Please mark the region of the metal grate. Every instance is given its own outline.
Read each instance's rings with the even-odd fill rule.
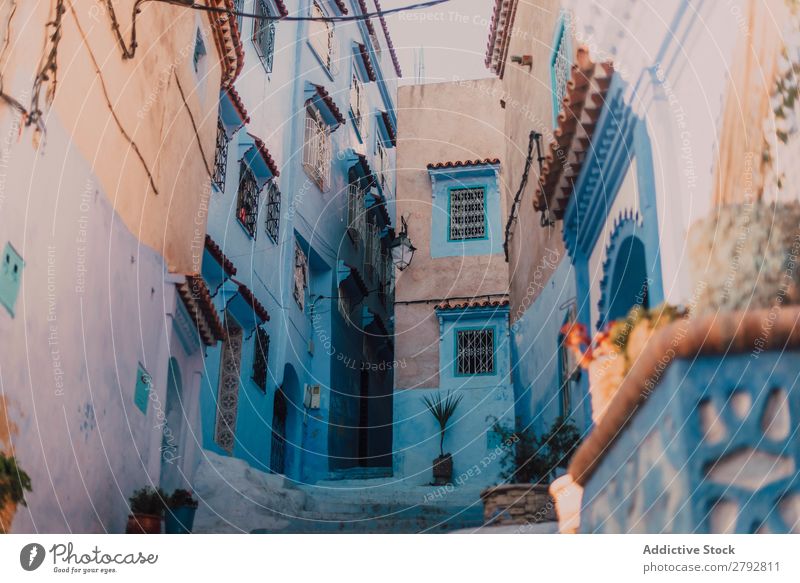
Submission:
[[[386,148],[382,141],[379,138],[376,142],[376,152],[378,171],[377,169],[379,183],[384,196],[388,197],[393,192],[393,186],[389,156]]]
[[[218,119],[214,173],[212,180],[213,185],[217,187],[220,192],[224,191],[227,165],[227,161],[229,140],[226,129],[221,119]]]
[[[450,240],[459,240],[481,239],[486,237],[485,202],[485,188],[461,188],[450,190]]]
[[[347,217],[348,223],[348,228],[351,238],[355,242],[364,242],[365,238],[366,224],[366,214],[364,206],[364,191],[356,184],[348,184],[348,213]]]
[[[379,275],[381,252],[380,229],[373,223],[366,223],[366,236],[364,256],[364,273],[372,280],[378,279]]]
[[[243,28],[243,18],[242,13],[244,12],[243,7],[244,9],[244,0],[234,0],[234,10],[237,14],[236,19],[237,17],[237,22],[239,31],[241,32]]]
[[[269,183],[267,195],[266,218],[265,224],[267,235],[277,244],[279,236],[281,197],[281,193],[277,185],[274,180]]]
[[[494,330],[490,329],[481,330],[463,330],[457,331],[457,373],[466,375],[494,373]]]
[[[350,104],[356,129],[363,143],[366,138],[366,124],[367,116],[366,95],[363,85],[355,73],[352,78],[352,82],[350,92]]]
[[[248,167],[246,163],[242,162],[240,169],[240,177],[237,201],[237,218],[251,237],[256,238],[256,225],[258,212],[259,198],[259,189],[258,184],[252,170]]]
[[[268,360],[270,341],[270,337],[264,329],[258,328],[256,331],[256,336],[254,346],[254,352],[252,376],[254,382],[261,390],[266,392],[267,383]]]
[[[308,106],[305,121],[305,140],[303,158],[304,168],[321,190],[327,188],[330,179],[331,153],[330,139],[327,131],[327,127],[314,107]]]
[[[325,67],[332,73],[336,72],[336,45],[334,35],[334,26],[333,22],[321,19],[329,17],[315,0],[312,4],[310,13],[313,18],[318,19],[309,22],[309,30],[308,39],[312,47],[322,61]]]
[[[237,325],[226,317],[225,324],[225,337],[222,348],[219,385],[217,399],[217,411],[215,433],[215,441],[224,451],[232,452],[234,446],[238,404],[241,355],[243,330]]]
[[[258,54],[262,61],[267,73],[271,73],[273,67],[275,28],[275,21],[258,18],[254,20],[253,40]],[[265,0],[257,0],[256,11],[257,15],[262,16],[272,16],[267,3]]]
[[[306,255],[296,242],[295,249],[294,282],[293,291],[293,297],[302,311],[304,308],[305,290],[308,284],[308,264]]]
[[[552,65],[553,85],[553,98],[555,101],[555,110],[558,114],[561,109],[563,99],[566,93],[567,84],[569,80],[571,67],[571,59],[568,53],[568,45],[565,28],[559,38],[559,43],[555,53]]]

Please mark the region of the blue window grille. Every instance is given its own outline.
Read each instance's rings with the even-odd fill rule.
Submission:
[[[246,163],[242,162],[241,167],[237,201],[237,218],[249,235],[255,239],[257,230],[256,226],[258,211],[260,190],[256,179],[252,170],[248,167]]]
[[[494,329],[489,327],[484,329],[464,329],[456,331],[456,374],[464,375],[493,374],[495,369],[494,356]]]
[[[278,243],[280,221],[281,193],[273,179],[269,184],[267,191],[266,220],[265,223],[267,234],[274,243]]]
[[[486,192],[484,187],[473,187],[469,188],[457,188],[449,190],[449,240],[456,241],[483,239],[487,237],[486,206]]]
[[[556,126],[558,116],[570,77],[572,62],[572,48],[570,39],[569,14],[564,12],[559,19],[553,44],[553,51],[550,64],[553,107],[553,122]]]
[[[274,47],[275,39],[275,20],[254,19],[253,40],[257,52],[267,73],[271,73],[273,68]],[[257,0],[256,9],[256,14],[260,16],[273,16],[266,0]]]
[[[216,143],[214,173],[212,180],[213,185],[217,187],[220,192],[224,191],[227,162],[229,140],[226,129],[221,119],[218,119],[218,123]]]

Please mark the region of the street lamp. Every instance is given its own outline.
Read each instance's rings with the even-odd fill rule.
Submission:
[[[408,227],[405,217],[401,217],[401,230],[396,236],[391,246],[393,262],[399,271],[405,270],[410,264],[413,258],[414,253],[416,249],[413,245],[408,235]]]

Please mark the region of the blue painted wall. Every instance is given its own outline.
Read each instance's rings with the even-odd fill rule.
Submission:
[[[277,181],[282,194],[279,240],[273,243],[264,232],[266,190],[262,192],[257,239],[251,238],[234,218],[239,175],[237,154],[230,154],[225,192],[215,192],[210,205],[208,231],[239,269],[236,279],[247,285],[272,316],[265,327],[271,338],[266,393],[250,381],[255,336],[250,337],[243,346],[234,456],[247,460],[253,466],[264,470],[269,466],[274,394],[282,386],[288,401],[286,470],[289,477],[310,483],[328,477],[329,471],[358,465],[359,398],[361,369],[369,359],[392,359],[391,347],[377,355],[365,356],[364,335],[358,322],[349,325],[337,310],[338,279],[333,275],[340,259],[362,271],[363,246],[353,245],[346,232],[348,172],[354,163],[354,148],[366,155],[373,169],[377,168],[375,153],[379,111],[387,111],[395,124],[394,99],[396,84],[385,40],[381,58],[374,52],[364,22],[335,24],[335,37],[339,59],[329,72],[307,41],[309,22],[276,24],[276,52],[272,74],[248,67],[254,56],[245,23],[246,72],[236,85],[254,121],[237,133],[229,151],[240,154],[248,148],[248,131],[262,138],[281,169]],[[332,131],[331,185],[322,193],[302,167],[306,99],[309,82],[324,86],[348,122]],[[366,83],[369,107],[368,136],[358,135],[348,114],[354,40],[368,46],[378,81]],[[213,441],[221,348],[209,349],[202,389],[203,446],[224,454]],[[309,258],[309,280],[302,311],[293,298],[294,249],[297,243]],[[391,374],[369,376],[369,395],[388,395],[389,403],[370,414],[371,426],[391,414]],[[370,430],[370,451],[375,454],[368,463],[388,466],[391,446],[391,428]],[[306,384],[321,384],[320,409],[305,409],[303,401]],[[361,302],[390,326],[390,309],[383,306],[374,292]],[[235,288],[228,281],[214,299],[221,313]],[[312,2],[287,3],[290,12],[308,13]],[[335,3],[321,2],[321,7],[335,15]],[[208,282],[214,266],[202,265]],[[381,192],[386,201],[393,202],[394,192]],[[377,289],[377,282],[365,278],[369,290]],[[353,1],[350,13],[360,11]],[[391,161],[394,157],[393,148],[387,149]]]

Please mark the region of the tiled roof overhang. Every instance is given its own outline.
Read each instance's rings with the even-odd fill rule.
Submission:
[[[221,248],[213,239],[210,235],[206,234],[205,241],[205,248],[223,269],[227,276],[236,276],[237,270],[233,263],[224,253]]]
[[[489,32],[489,36],[485,56],[485,65],[501,78],[503,77],[511,32],[517,7],[517,0],[495,0]]]
[[[435,310],[460,310],[472,308],[500,308],[509,306],[509,299],[473,299],[466,301],[460,301],[453,303],[449,300],[445,300],[439,303],[435,306]]]
[[[356,43],[356,51],[363,64],[364,71],[366,72],[367,76],[370,81],[376,81],[377,79],[373,65],[369,53],[365,44],[361,43]]]
[[[398,77],[402,77],[402,73],[398,57],[394,48],[387,23],[382,13],[380,2],[379,0],[374,0],[377,11],[379,15],[379,19],[386,39],[388,47],[395,71]]]
[[[232,85],[222,90],[222,98],[227,100],[230,104],[232,108],[242,125],[247,124],[250,120],[247,110],[240,96],[233,85]],[[225,119],[226,124],[234,121],[229,119]],[[231,116],[225,116],[226,118]]]
[[[187,276],[186,281],[177,286],[178,293],[195,325],[205,345],[212,346],[224,338],[224,329],[218,315],[209,291],[203,279],[197,276]]]
[[[427,166],[428,170],[444,169],[486,165],[496,165],[500,163],[499,158],[487,158],[482,159],[459,161],[452,161],[433,163],[429,163]]]
[[[363,297],[367,296],[369,292],[367,285],[357,268],[350,265],[342,260],[339,259],[337,269],[337,281],[339,286],[343,285],[347,283],[351,286],[352,291],[357,291]]]
[[[612,62],[596,63],[592,61],[586,48],[582,47],[577,50],[576,59],[557,120],[557,126],[553,134],[554,139],[547,148],[537,191],[534,200],[534,207],[537,211],[548,210],[555,219],[562,219],[575,182],[580,174],[583,163],[590,149],[595,128],[603,108],[614,70]]]
[[[369,33],[373,35],[375,34],[374,26],[369,18],[365,18],[364,22]],[[362,14],[367,14],[369,11],[367,5],[366,0],[358,0],[359,6]]]
[[[283,0],[274,0],[276,6],[281,17],[285,17],[289,15],[289,12]],[[346,14],[346,11],[343,13]]]
[[[348,10],[344,0],[334,0],[335,3],[341,14],[346,15],[348,14]]]
[[[334,100],[324,86],[315,84],[310,84],[312,91],[311,99],[313,100],[324,117],[328,117],[330,121],[334,121],[341,126],[345,123],[345,118],[336,104]]]
[[[236,280],[232,280],[238,285],[238,293],[247,304],[253,309],[253,313],[263,322],[269,321],[270,317],[266,308],[258,300],[248,286],[243,283]]]
[[[389,113],[385,111],[381,111],[381,117],[382,123],[389,138],[393,146],[396,146],[397,140],[396,130],[393,125]]]
[[[226,10],[231,12],[219,12],[209,11],[208,14],[214,33],[215,40],[220,56],[222,68],[221,87],[226,88],[232,84],[242,70],[244,61],[244,52],[236,17],[230,15],[235,9],[234,0],[208,0],[209,6]]]
[[[254,141],[254,146],[259,154],[264,163],[274,177],[278,177],[280,173],[276,164],[264,142],[255,135],[248,133],[248,134]]]
[[[713,355],[724,357],[734,354],[751,353],[756,349],[782,352],[800,349],[800,306],[784,306],[778,310],[768,309],[733,312],[720,312],[678,320],[653,333],[608,405],[604,416],[576,451],[567,471],[579,485],[585,485],[615,441],[652,393],[659,390],[658,381],[663,378],[666,368],[675,359],[694,361],[700,356]],[[765,336],[764,322],[769,321],[773,324]]]

